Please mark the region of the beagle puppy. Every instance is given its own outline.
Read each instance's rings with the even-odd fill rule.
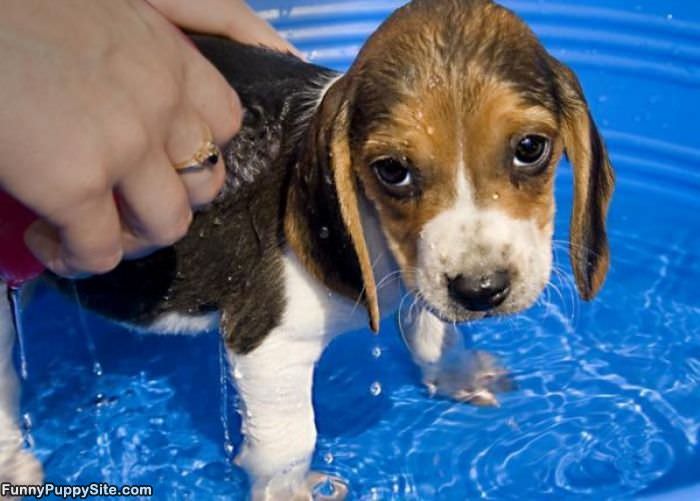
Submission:
[[[84,306],[126,325],[150,332],[194,333],[218,327],[226,343],[232,377],[240,396],[244,441],[236,460],[251,476],[254,496],[285,500],[308,492],[309,465],[317,438],[311,397],[314,365],[333,336],[366,325],[378,332],[382,318],[398,310],[402,285],[410,294],[412,316],[401,326],[430,391],[474,403],[495,403],[494,392],[504,385],[503,373],[487,355],[468,353],[452,324],[520,311],[532,305],[550,279],[554,206],[553,184],[556,165],[566,151],[574,171],[575,194],[571,224],[571,256],[577,287],[583,299],[591,299],[602,286],[610,262],[605,222],[614,181],[609,159],[574,73],[548,53],[518,16],[489,0],[415,0],[393,13],[367,41],[349,70],[343,75],[286,55],[217,38],[194,36],[195,43],[238,91],[246,110],[243,128],[223,149],[228,175],[224,191],[211,206],[197,214],[188,235],[178,243],[142,259],[124,262],[111,273],[74,282]],[[68,282],[52,276],[58,287],[72,287]]]

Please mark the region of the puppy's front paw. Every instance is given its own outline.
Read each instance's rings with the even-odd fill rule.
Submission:
[[[15,485],[41,485],[43,482],[43,468],[40,462],[30,451],[18,448],[11,450],[6,450],[0,453],[0,483],[6,482]]]
[[[347,484],[340,478],[319,472],[311,471],[307,476],[306,481],[306,485],[313,500],[318,501],[342,501],[347,497],[348,491]]]
[[[438,363],[424,367],[424,382],[431,395],[438,395],[479,406],[499,406],[497,393],[508,391],[514,388],[514,383],[505,368],[491,355],[485,352],[461,350],[443,359]]]
[[[342,479],[320,472],[310,471],[301,482],[292,482],[283,476],[271,479],[264,483],[257,482],[254,486],[252,496],[253,501],[276,501],[280,500],[303,501],[342,501],[347,497],[348,487]]]

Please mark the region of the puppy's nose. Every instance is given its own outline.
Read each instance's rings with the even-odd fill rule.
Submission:
[[[450,297],[456,301],[466,309],[472,311],[484,311],[489,310],[498,306],[506,299],[510,291],[510,279],[508,271],[496,271],[494,273],[473,278],[467,277],[461,274],[453,278],[448,278],[448,289]]]

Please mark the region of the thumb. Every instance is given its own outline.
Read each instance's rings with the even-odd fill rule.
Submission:
[[[265,20],[261,18],[242,0],[199,0],[195,2],[191,0],[148,0],[151,5],[170,21],[184,29],[202,33],[220,35],[244,43],[254,45],[262,45],[283,52],[289,52],[303,59],[302,54],[291,44],[276,32]]]

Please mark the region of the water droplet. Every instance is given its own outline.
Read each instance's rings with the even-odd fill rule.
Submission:
[[[669,14],[666,16],[667,20],[671,20],[673,19],[673,15],[671,14]]]
[[[34,438],[31,432],[33,424],[31,417],[29,413],[23,413],[21,421],[22,437],[24,442],[24,446],[31,449],[35,447],[35,443]]]
[[[103,370],[101,366],[100,362],[96,361],[93,365],[93,373],[98,376],[100,376],[103,374]]]
[[[233,444],[229,441],[226,441],[224,444],[224,450],[227,455],[227,456],[231,457],[232,456],[234,452],[234,448]]]
[[[232,282],[233,280],[233,276],[228,276],[227,279],[228,282]]]
[[[104,406],[113,404],[118,401],[118,397],[114,396],[107,396],[99,392],[95,397],[94,404],[99,408]]]
[[[373,347],[371,352],[372,356],[376,359],[380,358],[382,354],[382,351],[380,347],[378,346],[374,346],[376,347]]]
[[[330,232],[328,227],[324,226],[323,225],[320,229],[319,234],[320,238],[323,239],[327,239],[329,236]]]
[[[333,454],[329,452],[327,452],[324,456],[323,458],[325,463],[327,464],[331,464],[333,462],[334,458]]]
[[[29,433],[31,431],[32,427],[32,421],[31,417],[29,413],[24,413],[22,416],[22,429],[25,433]]]
[[[103,447],[105,447],[109,445],[109,438],[107,433],[102,433],[97,436],[97,440],[96,441],[98,446]]]
[[[382,388],[380,383],[375,381],[370,386],[370,393],[375,397],[380,395],[382,391]]]
[[[313,499],[330,499],[334,498],[336,491],[335,487],[333,483],[329,477],[325,477],[325,478],[316,484],[313,488]]]

